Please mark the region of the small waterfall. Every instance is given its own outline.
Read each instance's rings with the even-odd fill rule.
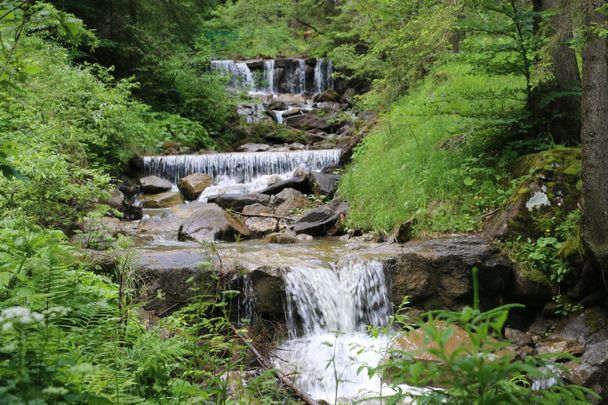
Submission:
[[[228,88],[234,90],[254,90],[256,86],[253,76],[248,66],[245,62],[239,62],[231,60],[215,60],[211,62],[211,69],[222,73],[229,77]]]
[[[332,64],[330,60],[322,59],[318,59],[314,71],[314,81],[315,93],[318,94],[323,92],[328,89],[333,88],[333,77],[332,79],[333,69]]]
[[[374,260],[365,260],[350,255],[339,261],[335,266],[294,268],[283,275],[286,287],[286,304],[287,322],[290,339],[277,349],[275,366],[295,376],[295,383],[314,398],[333,403],[337,392],[338,398],[360,399],[380,395],[385,388],[378,376],[368,377],[366,370],[359,372],[360,366],[374,367],[378,365],[387,349],[388,340],[387,336],[372,337],[365,333],[368,325],[381,326],[386,325],[391,314],[391,305],[386,285],[382,263]]]
[[[232,153],[218,153],[203,155],[184,155],[152,156],[144,157],[144,169],[147,175],[155,175],[169,180],[175,183],[182,177],[195,173],[203,173],[211,176],[215,179],[227,178],[240,183],[248,183],[261,176],[287,174],[300,167],[312,171],[320,171],[326,167],[339,164],[341,149],[329,149],[327,150],[312,150],[281,152],[254,152]]]
[[[275,73],[275,60],[265,60],[264,63],[264,76],[266,83],[266,94],[277,94],[278,90],[278,77]]]
[[[284,274],[287,294],[287,320],[290,337],[295,339],[301,329],[304,335],[326,332],[351,333],[369,325],[380,326],[385,325],[391,313],[391,309],[382,264],[376,261],[366,261],[352,257],[346,257],[339,261],[335,268],[296,268]]]

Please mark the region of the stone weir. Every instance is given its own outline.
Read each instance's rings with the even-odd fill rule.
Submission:
[[[300,151],[266,152],[220,153],[201,155],[186,155],[152,156],[144,157],[144,169],[147,174],[167,179],[175,183],[181,178],[193,173],[202,173],[210,176],[217,181],[230,181],[238,183],[248,183],[262,176],[269,175],[287,175],[299,168],[309,171],[320,171],[325,168],[338,165],[341,153],[341,149],[329,149],[327,150],[306,150]]]
[[[331,61],[327,59],[286,59],[253,60],[238,61],[232,60],[215,60],[211,62],[211,69],[222,73],[228,76],[228,88],[232,90],[245,91],[269,95],[284,94],[303,94],[310,95],[319,94],[326,90],[333,88],[333,82],[332,75],[333,71]]]

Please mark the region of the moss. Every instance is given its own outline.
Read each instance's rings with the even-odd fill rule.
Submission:
[[[306,132],[274,123],[261,122],[261,123],[248,124],[242,128],[242,136],[240,144],[249,142],[260,143],[293,143],[295,142],[306,143],[308,139],[307,140]]]
[[[581,247],[579,238],[577,235],[573,235],[566,240],[563,244],[558,253],[562,258],[567,259],[580,255]]]

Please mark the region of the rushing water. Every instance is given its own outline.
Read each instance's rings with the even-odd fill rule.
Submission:
[[[382,394],[383,384],[378,376],[369,377],[366,370],[359,372],[360,366],[376,367],[385,354],[388,340],[383,334],[375,338],[366,333],[369,326],[377,327],[386,325],[391,314],[391,306],[385,280],[383,266],[380,261],[363,259],[353,256],[343,257],[335,266],[295,267],[284,273],[286,289],[286,315],[290,339],[281,345],[276,351],[275,365],[284,371],[295,376],[295,383],[314,398],[332,403],[337,398],[349,399],[373,397]]]

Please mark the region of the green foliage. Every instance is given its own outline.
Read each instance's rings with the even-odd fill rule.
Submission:
[[[491,144],[507,136],[519,122],[525,102],[525,83],[519,77],[490,75],[472,71],[468,65],[452,63],[438,68],[417,88],[398,101],[376,129],[355,152],[353,164],[344,177],[338,192],[351,203],[350,226],[379,230],[390,230],[411,217],[417,217],[420,229],[435,231],[470,231],[479,227],[479,217],[502,201],[508,187],[506,167],[512,156],[505,156],[506,161],[491,154]]]
[[[204,36],[211,46],[214,54],[220,57],[233,58],[272,57],[283,55],[296,55],[303,52],[303,43],[294,36],[290,27],[289,11],[295,2],[291,0],[283,0],[270,2],[263,0],[237,0],[230,1],[214,10],[212,19],[204,23]]]
[[[406,399],[411,399],[420,404],[503,404],[522,403],[545,404],[588,404],[587,396],[596,397],[590,390],[560,382],[549,388],[538,390],[531,389],[531,381],[558,376],[561,366],[553,361],[568,355],[544,356],[527,356],[522,359],[514,359],[508,349],[509,343],[501,340],[501,334],[510,309],[519,306],[510,305],[483,312],[467,307],[458,312],[440,311],[429,312],[416,325],[424,339],[419,351],[407,352],[397,349],[391,350],[389,360],[370,372],[378,374],[388,373],[391,378],[391,387],[398,392],[387,399],[387,403],[396,404]],[[457,333],[466,335],[466,343],[461,342],[455,347],[449,344]],[[403,392],[398,388],[399,383],[424,388],[419,391]],[[431,357],[436,361],[419,360],[420,356]]]
[[[569,260],[574,255],[581,254],[577,251],[579,235],[580,210],[575,210],[569,213],[565,221],[556,223],[547,224],[546,235],[534,240],[530,238],[523,240],[519,238],[506,244],[511,256],[521,269],[523,274],[531,280],[551,286],[557,294],[559,288],[571,279],[573,274],[573,267]],[[569,305],[556,295],[556,300],[565,308]]]

